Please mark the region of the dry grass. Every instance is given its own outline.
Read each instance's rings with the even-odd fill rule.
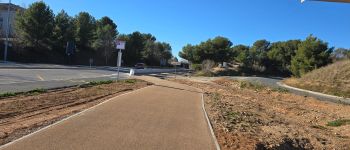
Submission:
[[[307,149],[326,150],[331,149],[350,150],[350,106],[319,101],[310,97],[305,97],[283,92],[275,92],[270,89],[246,83],[224,79],[215,80],[209,83],[196,82],[189,80],[185,80],[169,79],[169,80],[199,88],[203,90],[205,94],[204,98],[206,110],[211,121],[217,138],[222,150],[252,150],[261,149],[276,150],[295,149],[302,150]]]
[[[330,65],[313,71],[305,75],[299,79],[293,78],[289,79],[285,81],[286,84],[300,88],[306,89],[314,91],[333,95],[350,98],[350,60],[346,60],[344,61],[340,61]]]

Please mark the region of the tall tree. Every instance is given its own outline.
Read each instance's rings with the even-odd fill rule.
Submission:
[[[96,23],[96,22],[95,18],[88,13],[86,12],[80,12],[74,19],[76,39],[78,49],[81,51],[90,51],[92,50],[92,46],[95,39]]]
[[[126,44],[126,49],[124,53],[123,52],[123,57],[126,64],[130,65],[134,65],[135,64],[143,61],[141,52],[143,51],[145,43],[144,44],[144,39],[141,33],[139,32],[134,32],[128,35],[122,35],[118,37],[119,39],[127,41]]]
[[[116,39],[117,33],[117,25],[108,17],[103,17],[103,18],[97,21],[96,39],[94,42],[94,48],[98,50],[99,51],[103,51],[105,59],[105,65],[108,65],[108,58],[109,60],[113,52],[114,49],[115,51],[114,44],[114,40]]]
[[[103,27],[108,25],[111,26],[114,31],[112,32],[114,32],[113,35],[114,36],[116,37],[118,34],[117,25],[112,19],[107,16],[102,17],[100,20],[97,21],[97,26],[99,27]]]
[[[144,51],[142,52],[144,60],[145,60],[147,64],[152,65],[158,65],[167,62],[167,60],[171,59],[172,55],[171,52],[171,48],[170,44],[163,42],[155,42],[151,40],[148,40],[146,43]],[[164,65],[166,64],[162,64]]]
[[[241,45],[236,45],[238,46],[234,46],[232,49],[236,56],[235,56],[234,60],[243,64],[245,68],[246,67],[251,67],[252,62],[252,58],[251,60],[249,52],[250,48],[249,46]]]
[[[115,48],[114,47],[115,33],[113,27],[109,25],[105,25],[107,26],[104,26],[97,28],[96,36],[97,38],[94,43],[94,47],[99,51],[102,50],[105,58],[105,65],[108,65],[108,59],[110,59],[112,53]]]
[[[269,65],[269,60],[267,54],[270,49],[270,42],[266,40],[257,40],[253,45],[250,50],[250,56],[252,59],[253,65],[260,67],[267,67],[268,63]]]
[[[296,55],[292,60],[291,65],[292,63],[291,69],[292,73],[296,76],[301,76],[305,74],[306,73],[318,68],[326,65],[331,62],[330,55],[333,50],[333,48],[328,48],[328,43],[324,42],[316,37],[315,37],[311,35],[307,37],[305,41],[301,42],[296,53]]]
[[[182,48],[182,51],[179,52],[179,56],[182,58],[187,60],[192,63],[201,63],[199,58],[198,55],[195,54],[196,50],[196,47],[190,44],[187,45]]]
[[[290,41],[282,42],[278,42],[272,43],[271,48],[272,49],[268,52],[268,56],[269,58],[271,63],[269,67],[273,69],[278,69],[275,71],[285,72],[289,72],[291,68],[291,61],[292,59],[295,55],[298,48],[298,45],[302,42],[299,40],[288,40]]]
[[[200,63],[205,60],[212,60],[216,62],[227,62],[232,60],[234,54],[232,48],[231,50],[232,42],[227,38],[218,36],[213,39],[210,39],[204,42],[202,42],[198,45],[193,45],[195,46],[189,45],[185,46],[179,54],[181,58],[187,59],[192,62],[195,63]]]
[[[219,36],[210,41],[210,43],[212,46],[213,50],[215,54],[214,62],[227,62],[232,60],[234,54],[231,48],[233,44],[232,43],[229,39],[224,37]]]
[[[15,24],[16,32],[19,37],[25,46],[31,47],[36,50],[50,49],[52,44],[53,31],[54,27],[54,15],[52,10],[42,1],[38,2],[35,2],[29,6],[30,7],[23,12],[17,15]]]
[[[67,42],[74,42],[75,40],[75,31],[74,27],[73,18],[68,15],[63,9],[62,11],[57,14],[55,18],[55,19],[54,38],[56,39],[55,42],[55,49],[61,53],[62,54],[64,54],[66,49],[65,49],[67,45]]]

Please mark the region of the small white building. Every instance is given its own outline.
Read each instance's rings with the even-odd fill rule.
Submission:
[[[25,9],[17,5],[11,4],[10,7],[10,16],[8,13],[8,8],[9,4],[7,3],[0,3],[0,35],[1,39],[7,38],[6,37],[7,25],[8,17],[10,17],[9,22],[10,20],[9,26],[10,30],[9,31],[9,37],[12,38],[14,37],[14,20],[17,12],[19,11],[23,11]]]

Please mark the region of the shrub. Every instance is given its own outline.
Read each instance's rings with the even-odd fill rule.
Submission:
[[[191,67],[193,70],[198,71],[202,70],[202,65],[200,64],[192,64]]]

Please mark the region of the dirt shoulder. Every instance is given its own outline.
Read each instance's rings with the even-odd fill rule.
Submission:
[[[349,126],[350,112],[350,106],[319,101],[313,98],[299,96],[288,93],[281,89],[269,89],[240,82],[222,79],[208,83],[203,83],[186,80],[178,80],[170,79],[170,80],[203,89],[205,92],[205,101],[207,110],[215,131],[215,133],[222,149],[313,149],[350,149],[350,130]]]
[[[10,142],[18,138],[58,121],[71,115],[75,114],[111,98],[125,93],[151,85],[151,83],[140,80],[126,80],[128,81],[110,83],[101,85],[96,85],[96,83],[82,86],[49,91],[41,94],[31,93],[30,95],[24,94],[8,98],[4,98],[0,99],[0,145]]]

